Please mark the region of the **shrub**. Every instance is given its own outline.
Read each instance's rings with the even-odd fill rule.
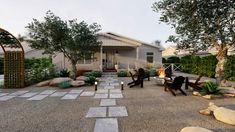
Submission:
[[[1,81],[0,79],[0,88],[3,88],[4,86],[4,81]]]
[[[26,85],[31,85],[39,82],[45,80],[50,79],[57,76],[56,72],[54,71],[54,67],[50,58],[42,58],[40,59],[32,59],[32,61],[29,59],[27,59],[27,61],[28,69],[25,70],[25,79]],[[30,64],[30,67],[28,67],[29,66]]]
[[[180,63],[180,58],[176,56],[171,56],[173,57],[170,57],[166,59],[166,63]]]
[[[68,81],[64,81],[66,82],[61,82],[58,86],[58,87],[64,89],[72,87],[71,86],[70,82]]]
[[[60,77],[69,77],[70,75],[70,71],[67,70],[69,69],[64,69],[60,71]]]
[[[94,71],[92,72],[94,77],[102,77],[102,72],[100,71]]]
[[[235,81],[235,56],[228,56],[227,62],[225,66],[225,77],[226,79],[231,81]]]
[[[94,71],[92,72],[85,72],[83,75],[87,77],[91,76],[98,77],[102,77],[102,72],[100,71]]]
[[[92,76],[88,76],[86,80],[85,81],[86,84],[90,85],[94,85],[96,80],[96,77]]]
[[[122,70],[122,71],[117,72],[117,76],[120,77],[127,77],[127,71]]]
[[[212,94],[219,95],[223,94],[221,93],[219,88],[218,90],[218,85],[217,85],[214,83],[210,82],[206,82],[202,87],[202,90],[199,92],[203,95]]]
[[[157,74],[156,69],[155,68],[151,68],[149,71],[149,75],[152,77],[156,76]]]

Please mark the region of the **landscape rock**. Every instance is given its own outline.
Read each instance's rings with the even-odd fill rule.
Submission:
[[[195,91],[193,91],[193,95],[196,96],[202,96],[199,92]]]
[[[47,86],[50,84],[51,80],[45,80],[47,81],[43,81],[35,85],[38,87],[42,87]]]
[[[60,83],[68,81],[72,81],[72,79],[67,77],[58,77],[60,78],[56,78],[52,79],[49,85],[52,86],[58,86]]]
[[[235,97],[235,94],[222,94],[226,97]]]
[[[80,76],[75,79],[77,80],[84,81],[88,78],[85,76]]]
[[[210,99],[208,100],[212,99],[212,95],[206,95],[201,97],[204,97],[202,98],[208,99]]]
[[[221,92],[225,94],[234,94],[235,96],[235,89],[232,87],[219,87],[220,90],[221,88]]]
[[[74,80],[70,82],[71,86],[76,87],[77,87],[85,85],[85,81],[75,80],[74,82]]]
[[[205,128],[199,127],[187,127],[183,128],[180,132],[214,132],[210,130]]]
[[[215,103],[209,103],[209,105],[208,109],[212,110],[214,115],[216,119],[220,121],[231,125],[235,125],[235,110],[230,109],[223,107],[219,107],[215,105],[213,104]]]
[[[208,115],[208,116],[212,114],[212,111],[208,109],[202,109],[204,110],[200,110],[199,113],[204,115]]]

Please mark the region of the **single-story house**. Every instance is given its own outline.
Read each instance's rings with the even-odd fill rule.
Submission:
[[[120,35],[115,33],[108,32],[106,33],[98,33],[98,40],[102,41],[102,45],[98,52],[87,58],[88,59],[80,60],[76,67],[82,70],[94,70],[109,71],[113,71],[117,69],[124,69],[142,67],[146,67],[147,64],[155,65],[160,64],[161,66],[162,60],[162,53],[163,47],[159,44],[152,44],[144,42],[134,39]],[[43,54],[43,50],[37,50],[30,48],[28,43],[24,41],[25,42],[21,42],[25,52],[25,58],[36,58],[49,57],[49,55]],[[58,53],[53,59],[53,62],[57,69],[62,69],[66,68],[71,69],[70,62],[66,59],[62,53]],[[2,53],[3,58],[3,52],[0,51],[0,55]]]
[[[91,58],[93,59],[87,59],[81,60],[77,66],[79,69],[86,70],[92,70],[111,71],[119,69],[126,69],[131,68],[144,67],[148,64],[153,64],[157,65],[162,63],[162,51],[163,49],[160,44],[151,44],[134,39],[117,34],[115,33],[108,32],[104,33],[99,33],[98,35],[98,39],[103,42],[99,52],[95,53]],[[65,68],[69,68],[70,64],[66,58],[61,54],[63,53],[59,54],[53,59],[53,63],[60,69]]]

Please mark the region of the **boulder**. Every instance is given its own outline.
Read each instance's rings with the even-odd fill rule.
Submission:
[[[202,98],[208,99],[210,99],[208,100],[212,99],[212,95],[206,95],[201,97],[204,97]]]
[[[193,95],[196,96],[202,96],[199,92],[195,91],[193,91]]]
[[[82,86],[85,85],[85,81],[75,80],[76,81],[72,80],[74,81],[70,81],[71,86],[76,87]]]
[[[180,132],[214,132],[210,130],[205,128],[199,127],[187,127],[183,128]]]
[[[80,76],[75,79],[77,80],[84,81],[88,78],[85,76]]]
[[[60,83],[68,81],[72,81],[72,79],[67,77],[58,77],[60,78],[56,78],[52,79],[49,85],[52,86],[58,86]]]
[[[35,85],[38,87],[40,87],[49,86],[49,85],[51,81],[52,80],[45,80],[47,81],[43,81]]]
[[[221,88],[221,92],[225,94],[234,94],[235,96],[235,89],[232,87],[219,87],[220,90]]]
[[[208,116],[212,114],[212,111],[208,109],[202,109],[204,110],[200,110],[199,113],[204,115],[208,115]]]
[[[215,103],[211,103],[210,102],[209,107],[213,112],[214,115],[216,119],[220,121],[231,125],[235,125],[235,110],[230,109],[223,107],[219,107],[215,105],[213,104]]]

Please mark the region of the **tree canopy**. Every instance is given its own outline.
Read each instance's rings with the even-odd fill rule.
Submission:
[[[56,16],[50,11],[48,11],[42,22],[36,19],[33,19],[33,22],[29,23],[27,27],[30,45],[32,48],[45,50],[44,51],[44,53],[51,54],[64,53],[65,57],[69,59],[73,67],[74,74],[76,74],[76,64],[85,57],[85,55],[95,51],[98,50],[101,45],[101,43],[102,42],[98,41],[98,38],[96,34],[101,30],[101,26],[96,23],[89,25],[85,22],[83,21],[79,23],[75,20],[64,21],[60,17]]]
[[[161,13],[160,21],[168,24],[172,26],[175,30],[177,35],[169,37],[169,40],[178,44],[178,48],[183,49],[193,48],[195,51],[202,50],[206,49],[212,45],[215,46],[220,46],[224,47],[227,45],[234,46],[235,42],[235,0],[162,0],[153,4],[153,8],[155,12]]]
[[[217,83],[221,82],[224,78],[224,73],[225,65],[227,61],[227,54],[228,48],[235,46],[235,0],[161,0],[154,3],[152,7],[154,11],[161,14],[160,21],[168,24],[175,28],[176,35],[172,36],[169,36],[169,41],[176,43],[178,49],[189,49],[195,52],[199,50],[205,50],[210,47],[216,47],[218,52],[216,57],[218,61],[216,68],[216,77],[218,78]]]

